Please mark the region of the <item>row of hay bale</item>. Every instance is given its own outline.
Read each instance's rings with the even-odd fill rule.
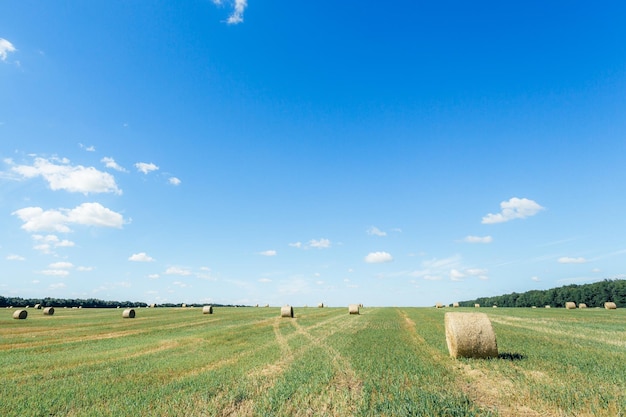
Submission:
[[[605,302],[604,304],[604,308],[608,310],[618,309],[616,303],[612,302]],[[565,304],[565,308],[569,310],[572,309],[576,309],[577,307],[575,302],[566,302]],[[578,306],[579,309],[584,309],[588,306],[584,303],[579,303]]]
[[[28,315],[28,311],[24,309],[19,309],[13,312],[13,318],[16,319],[26,319]],[[54,313],[54,308],[52,307],[47,307],[43,309],[43,314],[48,316],[52,316]]]

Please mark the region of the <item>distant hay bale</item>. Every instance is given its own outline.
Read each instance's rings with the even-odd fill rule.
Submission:
[[[549,308],[548,309],[552,307],[549,305],[545,305],[545,308]]]
[[[498,306],[497,305],[493,305],[493,308],[498,308]]]
[[[149,308],[156,308],[156,304],[154,303],[153,303],[149,305]]]
[[[443,307],[442,303],[438,302],[435,304],[436,309],[437,308],[443,308]]]
[[[34,308],[37,309],[42,309],[42,305],[40,304],[35,304]]]
[[[44,307],[43,314],[46,315],[54,315],[54,311],[55,311],[53,307],[46,307],[45,309]]]
[[[135,310],[133,309],[124,309],[122,317],[125,318],[135,318]]]
[[[576,309],[576,303],[574,302],[566,302],[565,304],[565,308],[568,309]]]
[[[579,307],[579,309],[583,309],[587,308],[587,305],[584,303],[579,303],[578,309]]]
[[[184,302],[181,306],[182,308],[186,308],[187,306],[186,302],[185,304]]]
[[[455,308],[456,308],[460,307],[460,304],[458,302],[454,302],[452,306]]]
[[[281,317],[286,318],[284,317],[293,318],[293,307],[288,305],[281,307]]]
[[[359,305],[357,304],[350,304],[349,307],[349,314],[354,314],[359,315],[360,313],[359,309]]]
[[[28,313],[26,310],[20,309],[21,310],[16,310],[13,314],[13,318],[16,319],[26,319],[28,315]]]
[[[480,308],[480,304],[477,303],[475,304],[474,305],[475,308]]]
[[[532,306],[531,308],[536,309],[537,307],[536,306]]]
[[[615,309],[617,308],[616,303],[612,302],[605,302],[604,304],[604,308],[607,309]]]
[[[447,312],[444,317],[446,338],[448,349],[451,357],[456,358],[460,357],[469,358],[492,358],[498,356],[498,352],[496,338],[494,331],[488,316],[484,313],[457,313]]]
[[[318,306],[318,308],[323,308],[324,307],[324,303],[319,303]]]
[[[213,314],[213,307],[210,305],[205,305],[207,306],[203,306],[202,311],[203,314]]]

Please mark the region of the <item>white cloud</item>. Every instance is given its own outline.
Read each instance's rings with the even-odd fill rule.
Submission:
[[[32,236],[33,240],[38,243],[34,247],[34,249],[38,250],[45,254],[52,254],[52,248],[63,247],[72,247],[76,244],[69,240],[65,239],[61,240],[58,236],[54,235],[45,235],[34,234]]]
[[[272,280],[268,278],[260,278],[258,281],[262,283],[267,283],[272,282]]]
[[[41,274],[51,276],[67,276],[69,275],[69,271],[64,269],[48,269],[50,270],[45,270],[41,271]]]
[[[66,284],[62,283],[58,283],[54,284],[51,284],[49,287],[50,290],[62,289],[66,287]]]
[[[531,280],[535,282],[539,282],[540,280],[540,278],[536,276],[532,276],[534,277],[531,277]]]
[[[150,274],[149,273],[148,278],[153,279],[157,279],[161,276],[158,274]]]
[[[300,248],[302,247],[302,243],[300,242],[297,242],[293,243],[289,243],[289,246],[293,247]]]
[[[12,43],[7,40],[3,38],[0,38],[0,60],[5,61],[6,61],[9,52],[10,53],[14,52],[17,50]]]
[[[137,169],[139,171],[145,174],[148,174],[149,172],[158,170],[159,168],[158,166],[152,163],[149,163],[139,162],[134,165]]]
[[[100,171],[93,167],[85,167],[81,165],[73,166],[69,165],[69,160],[55,158],[51,159],[39,158],[35,158],[33,165],[15,165],[11,170],[25,178],[34,178],[40,176],[46,180],[51,190],[55,191],[60,190],[64,190],[70,192],[78,192],[86,194],[93,193],[107,193],[111,192],[122,195],[122,191],[118,188],[114,178],[110,173]]]
[[[393,261],[393,259],[392,255],[388,253],[383,251],[378,251],[380,252],[372,252],[367,255],[364,259],[366,263],[384,263]]]
[[[492,241],[492,237],[490,236],[486,236],[482,237],[478,236],[468,236],[463,239],[463,241],[469,243],[491,243]]]
[[[56,262],[49,265],[49,268],[56,269],[69,269],[74,267],[74,265],[72,263],[68,262],[64,262],[60,261],[62,262]]]
[[[21,227],[28,232],[47,231],[53,231],[63,233],[67,233],[71,231],[69,224],[74,224],[103,227],[122,228],[124,221],[123,216],[105,207],[98,203],[84,203],[72,209],[47,210],[45,211],[39,207],[29,207],[18,210],[12,213],[20,218],[24,223]],[[71,242],[66,241],[66,246],[72,246]]]
[[[153,258],[148,255],[144,252],[143,252],[131,255],[128,259],[129,261],[140,262],[153,262],[154,260]]]
[[[367,234],[369,235],[380,236],[382,237],[387,235],[387,233],[381,230],[374,226],[372,226],[367,230]]]
[[[506,222],[514,219],[530,217],[545,209],[534,201],[524,198],[518,198],[514,197],[507,201],[500,202],[501,211],[500,213],[494,214],[488,213],[482,220],[482,224],[490,224]]]
[[[232,13],[227,20],[227,24],[237,24],[243,22],[243,15],[244,11],[247,6],[247,0],[235,0],[234,8]]]
[[[79,146],[82,150],[83,149],[88,152],[95,152],[95,146],[91,145],[92,146],[85,146],[84,144],[80,143],[79,142]]]
[[[93,270],[94,268],[95,267],[90,267],[80,266],[76,268],[77,271],[84,272],[88,272]]]
[[[465,274],[460,271],[459,271],[456,269],[451,269],[450,272],[450,279],[453,281],[461,281],[462,278],[465,277]]]
[[[189,269],[185,268],[177,267],[173,266],[175,267],[169,267],[165,272],[166,275],[171,275],[188,276],[192,275],[192,273]]]
[[[277,255],[277,251],[275,250],[267,250],[265,251],[259,252],[260,255],[271,257],[271,256],[275,256]]]
[[[572,257],[562,257],[558,259],[558,262],[564,264],[578,264],[585,263],[588,261],[583,257],[574,258]]]
[[[168,180],[168,182],[172,185],[177,186],[181,184],[181,180],[179,178],[175,177],[170,177]]]
[[[101,162],[105,164],[105,167],[116,170],[117,171],[123,172],[127,172],[127,170],[118,164],[113,158],[109,157],[105,157],[101,159]]]
[[[25,259],[25,258],[19,255],[13,254],[11,254],[6,256],[6,260],[17,261],[24,261]]]
[[[316,240],[314,239],[309,241],[308,247],[309,246],[310,247],[322,249],[331,247],[331,242],[329,239],[321,238],[323,239]]]

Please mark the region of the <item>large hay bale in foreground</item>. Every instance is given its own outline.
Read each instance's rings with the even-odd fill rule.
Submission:
[[[46,315],[54,315],[54,311],[55,311],[53,307],[47,307],[43,310],[43,314]]]
[[[125,318],[135,318],[135,310],[133,309],[124,309],[122,317]]]
[[[576,309],[576,303],[574,302],[566,302],[565,304],[565,308],[568,309]]]
[[[587,308],[587,305],[584,303],[579,303],[579,304],[578,308],[581,309]]]
[[[360,314],[359,305],[357,304],[350,304],[348,308],[349,310],[349,314],[354,314],[358,315]]]
[[[612,302],[605,302],[604,304],[604,308],[607,309],[615,309],[617,308],[616,303]]]
[[[446,340],[450,356],[454,358],[460,357],[471,358],[492,358],[498,356],[496,337],[490,321],[487,315],[483,313],[453,313],[449,312],[444,315]]]
[[[19,309],[21,310],[16,310],[13,314],[13,318],[16,319],[26,319],[28,315],[28,314],[27,310]]]
[[[288,305],[281,307],[281,317],[284,317],[293,318],[293,307]]]
[[[203,306],[202,311],[203,314],[213,314],[213,307],[210,305],[205,305],[207,306]]]

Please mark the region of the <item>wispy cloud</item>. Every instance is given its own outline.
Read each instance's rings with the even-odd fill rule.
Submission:
[[[526,198],[520,198],[514,197],[509,200],[500,203],[501,211],[500,213],[494,214],[490,213],[483,217],[482,222],[484,224],[490,224],[506,222],[515,219],[530,217],[545,209],[534,201]]]
[[[247,6],[247,0],[234,0],[233,5],[233,10],[231,14],[226,21],[229,24],[237,24],[243,22],[243,15],[244,11]],[[212,0],[215,5],[222,5],[224,1],[220,0]]]
[[[309,247],[321,249],[329,248],[331,245],[331,241],[328,239],[323,238],[318,240],[314,239],[310,240],[308,244]]]
[[[105,167],[116,170],[117,171],[123,172],[127,172],[127,170],[118,164],[113,158],[109,157],[105,157],[101,159],[101,162],[105,164]]]
[[[478,236],[468,236],[463,239],[464,242],[471,243],[491,243],[493,239],[492,238],[491,236],[486,236],[482,237]]]
[[[154,260],[155,259],[148,255],[144,252],[142,252],[135,254],[131,255],[128,259],[129,261],[140,262],[153,262]]]
[[[24,261],[25,259],[25,258],[19,255],[13,254],[11,254],[6,256],[6,260],[15,261]]]
[[[171,275],[188,276],[192,275],[192,271],[187,268],[185,268],[173,266],[174,267],[169,267],[165,272],[166,275]]]
[[[372,252],[365,256],[364,261],[367,263],[385,263],[393,261],[393,258],[391,254],[387,252],[381,251],[377,251],[379,252]]]
[[[168,180],[169,184],[176,186],[180,185],[181,184],[181,180],[179,178],[175,177],[170,177]]]
[[[367,234],[370,235],[383,237],[387,235],[387,233],[374,226],[372,226],[366,230]]]
[[[278,255],[276,250],[267,250],[265,251],[259,252],[259,254],[264,256],[271,257]]]
[[[558,262],[564,264],[580,264],[585,263],[588,261],[583,257],[562,257],[558,259]]]
[[[147,174],[150,172],[155,171],[159,169],[159,167],[153,163],[152,163],[139,162],[134,164],[138,171]]]
[[[81,165],[74,166],[70,165],[70,161],[65,158],[53,158],[49,159],[36,157],[32,165],[15,165],[10,169],[15,173],[26,179],[40,177],[47,181],[51,190],[64,190],[70,192],[77,192],[86,194],[93,193],[111,193],[122,194],[122,191],[118,188],[113,176],[106,172],[100,171],[93,167],[85,167]]]
[[[84,203],[72,209],[44,210],[39,207],[27,207],[16,211],[12,213],[21,219],[25,223],[20,227],[28,232],[51,231],[62,233],[67,233],[72,231],[68,225],[73,224],[102,227],[121,228],[125,222],[122,215],[107,208],[98,203]]]
[[[8,57],[8,53],[11,53],[17,51],[17,50],[12,43],[7,40],[3,38],[0,38],[0,60],[5,61],[6,61],[7,57]]]

